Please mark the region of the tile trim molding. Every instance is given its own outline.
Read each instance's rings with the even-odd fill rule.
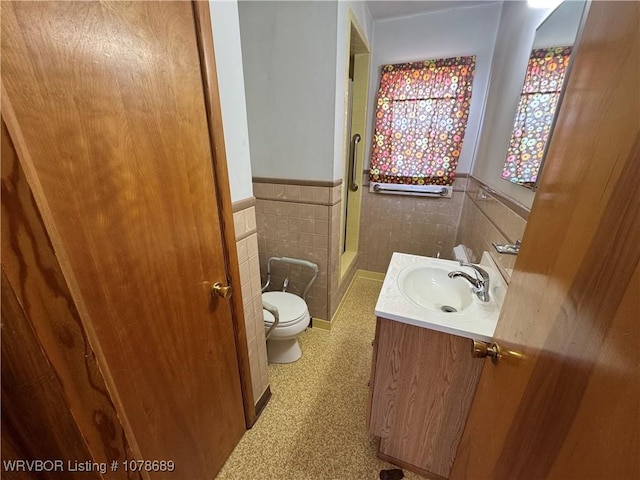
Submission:
[[[232,210],[234,214],[240,211],[245,210],[251,207],[256,205],[256,197],[252,196],[247,198],[236,201],[232,203]]]
[[[302,185],[301,188],[312,189],[318,189],[321,191],[329,191],[328,200],[311,198],[301,198],[297,195],[291,198],[284,194],[275,193],[269,194],[264,192],[260,187],[260,185],[270,185],[284,187],[300,187],[300,185],[295,185],[279,183],[268,183],[254,182],[254,195],[257,200],[274,201],[288,203],[295,203],[309,205],[318,205],[332,207],[342,201],[341,195],[335,195],[335,190],[337,187],[341,187],[341,183],[334,186],[322,186]]]
[[[308,186],[325,187],[335,187],[340,185],[344,182],[341,178],[327,181],[323,180],[312,180],[290,179],[281,178],[259,177],[253,177],[252,179],[253,183],[281,184],[288,185]]]
[[[508,196],[490,187],[474,176],[470,174],[470,178],[474,181],[478,183],[480,188],[494,197],[498,201],[525,220],[528,220],[530,213],[530,209]],[[473,199],[470,194],[470,198]]]
[[[470,200],[473,205],[484,218],[488,222],[503,236],[508,240],[506,241],[511,241],[510,236],[506,234],[504,230],[493,220],[490,217],[483,209],[476,199],[468,192],[466,194],[468,199]],[[494,196],[488,192],[487,193]]]
[[[256,198],[257,200],[274,201],[288,203],[294,203],[308,205],[317,205],[331,207],[340,203],[342,202],[339,198],[335,203],[327,202],[318,202],[305,200],[295,199],[289,199],[272,197],[264,196],[257,196]]]
[[[329,332],[332,328],[332,322],[318,318],[313,317],[312,322],[312,328],[317,330],[321,330]]]
[[[359,269],[358,271],[357,269],[356,275],[358,278],[362,278],[371,280],[384,281],[386,274],[384,273],[375,272],[364,270]]]

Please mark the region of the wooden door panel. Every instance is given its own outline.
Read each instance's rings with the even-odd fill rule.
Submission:
[[[2,125],[2,229],[2,269],[33,331],[51,368],[51,375],[57,377],[64,392],[64,401],[57,405],[67,405],[85,440],[92,459],[97,462],[121,461],[131,458],[130,448],[84,329],[55,254],[16,153],[3,120]],[[25,344],[15,354],[24,359],[34,354]],[[115,478],[138,478],[136,474],[121,471],[109,474]],[[48,458],[44,451],[31,452],[32,458]],[[29,416],[35,414],[24,407],[20,416]]]
[[[3,88],[16,121],[8,127],[21,135],[24,167],[38,203],[52,231],[52,241],[99,358],[103,358],[129,424],[145,459],[174,459],[179,477],[208,478],[219,468],[245,429],[232,322],[228,302],[209,296],[210,283],[227,280],[213,174],[211,152],[192,7],[189,2],[18,2],[3,4],[2,58]]]
[[[3,440],[3,460],[63,460],[64,474],[44,471],[38,474],[39,478],[50,479],[59,478],[100,480],[101,476],[96,472],[74,472],[68,469],[67,461],[82,460],[92,458],[84,440],[71,414],[66,407],[63,389],[48,361],[3,269],[1,279],[2,305],[2,416],[3,438],[6,434],[10,440],[7,445]],[[3,464],[3,478],[6,470],[15,478],[28,478],[28,475],[18,475],[13,468],[6,468]],[[25,356],[23,351],[29,351],[31,355]]]
[[[506,354],[499,366],[485,365],[451,478],[487,478],[630,479],[639,477],[637,425],[640,393],[637,346],[640,342],[637,321],[638,264],[640,260],[640,125],[639,68],[640,48],[640,5],[635,2],[592,2],[542,176],[495,336]]]
[[[638,455],[629,454],[639,444],[637,427],[640,423],[640,389],[638,383],[638,340],[640,336],[640,322],[628,319],[637,319],[640,311],[638,296],[640,289],[640,267],[639,263],[608,329],[607,334],[596,353],[595,363],[602,366],[593,370],[586,383],[580,405],[576,412],[564,441],[548,474],[548,479],[567,480],[579,480],[593,478],[604,470],[609,479],[640,478]],[[602,465],[602,453],[606,451],[606,465]]]
[[[2,460],[15,460],[28,458],[30,454],[24,451],[23,445],[20,445],[20,439],[16,433],[11,431],[11,426],[7,423],[3,417],[1,428],[2,434],[0,439],[1,443]],[[38,473],[34,472],[20,471],[10,471],[4,468],[2,478],[5,480],[41,480],[42,474],[38,479]]]

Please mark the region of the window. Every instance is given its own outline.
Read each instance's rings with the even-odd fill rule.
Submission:
[[[456,168],[462,146],[468,118],[475,64],[475,56],[468,56],[382,66],[378,93],[370,170],[370,180],[374,182],[413,185],[452,185]]]
[[[512,182],[529,186],[533,186],[537,179],[538,173],[552,126],[556,109],[570,57],[572,47],[553,47],[533,50],[529,59],[525,80],[518,107],[505,163],[502,174],[503,178]]]

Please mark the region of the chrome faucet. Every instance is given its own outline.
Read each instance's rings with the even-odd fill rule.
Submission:
[[[490,300],[489,293],[489,289],[490,281],[488,273],[483,269],[478,266],[460,261],[460,266],[469,267],[473,269],[475,275],[475,279],[465,272],[459,271],[455,271],[448,273],[449,278],[463,277],[472,284],[474,293],[476,293],[477,297],[483,302],[487,302]]]

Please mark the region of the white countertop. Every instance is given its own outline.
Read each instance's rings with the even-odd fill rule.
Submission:
[[[472,269],[460,266],[456,261],[438,259],[394,252],[375,308],[375,314],[380,317],[463,337],[490,342],[494,334],[507,285],[487,252],[483,253],[482,259],[479,265],[490,274],[490,302],[481,302],[472,291],[471,285],[468,281],[461,278],[452,279],[452,281],[461,282],[467,286],[472,296],[471,304],[463,310],[455,313],[446,313],[423,307],[412,301],[400,290],[398,278],[403,270],[424,266],[436,266],[452,271],[462,270],[473,276]]]

